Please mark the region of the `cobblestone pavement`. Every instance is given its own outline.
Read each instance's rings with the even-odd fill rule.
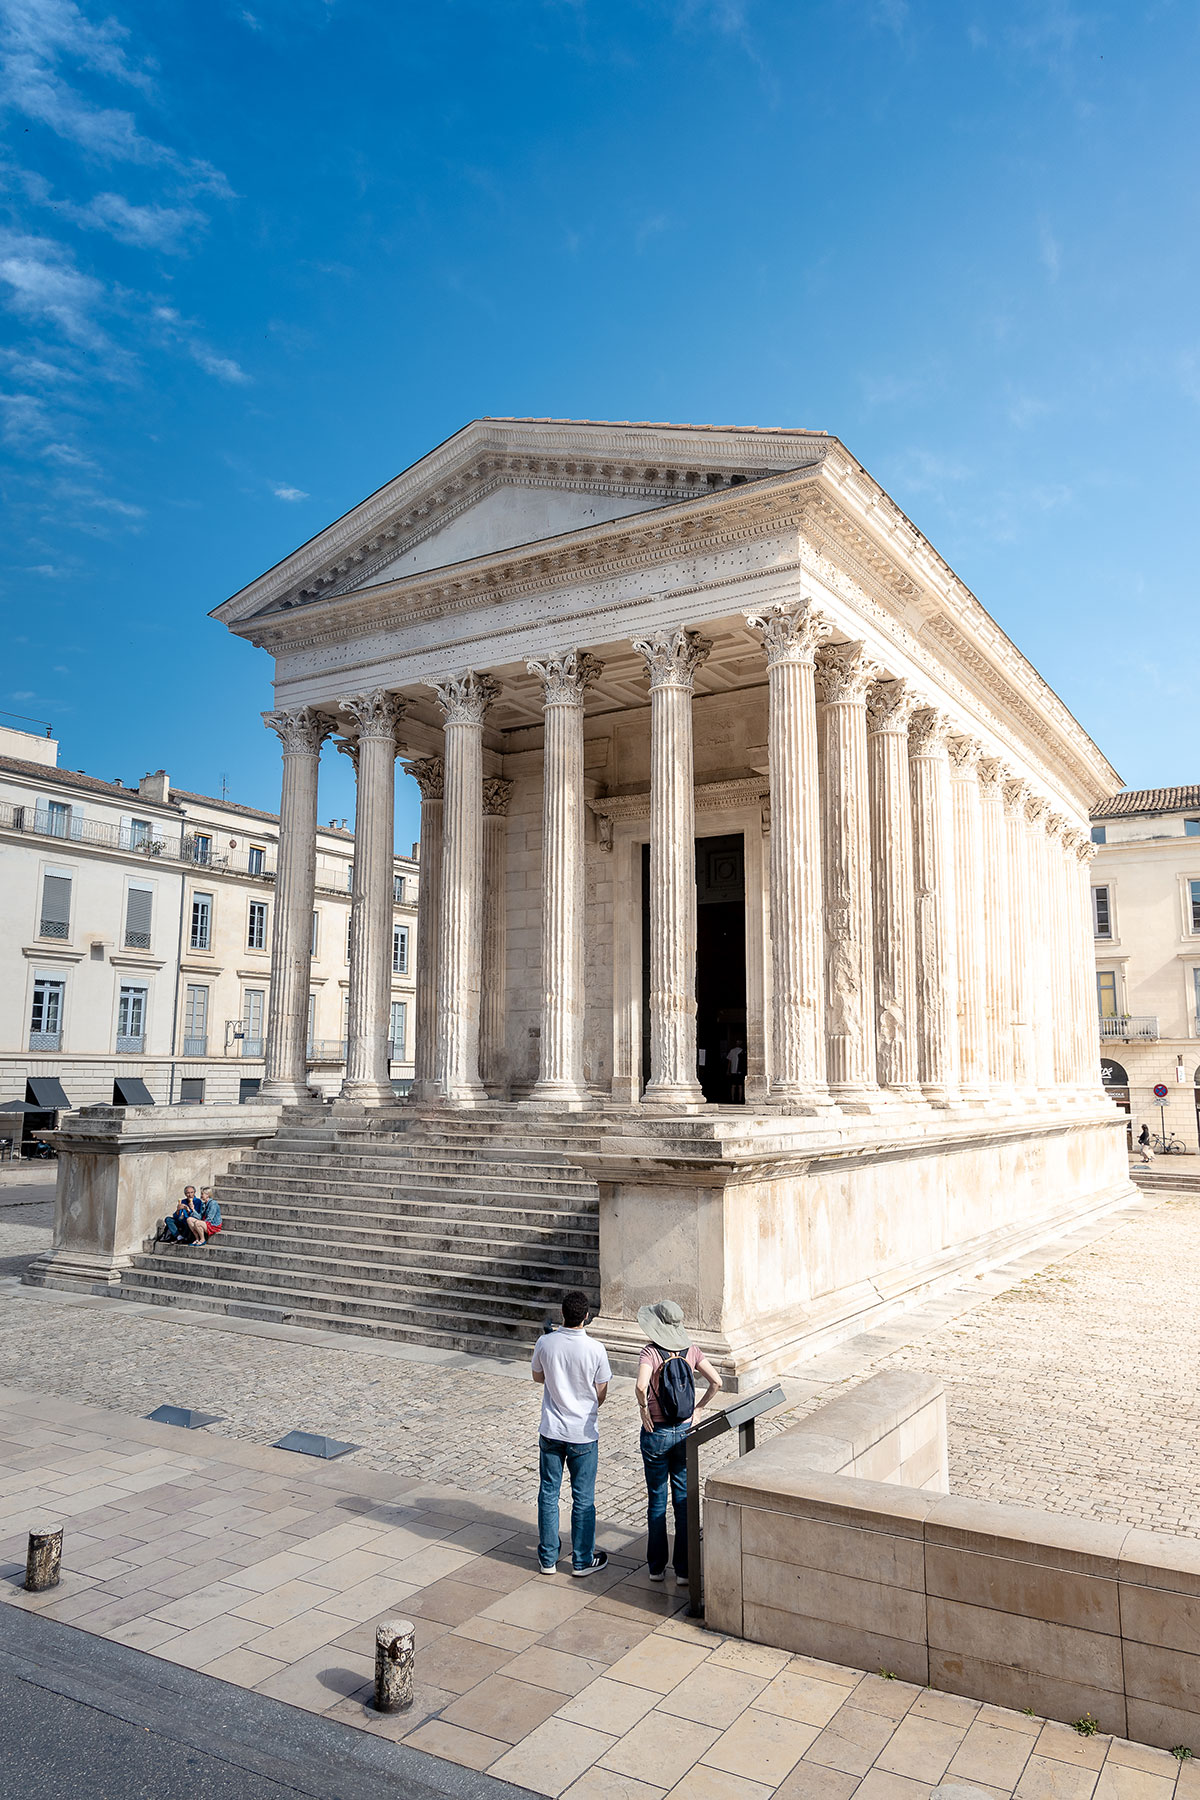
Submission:
[[[906,1365],[941,1375],[947,1390],[953,1491],[1099,1519],[1118,1519],[1200,1537],[1200,1373],[1195,1296],[1200,1290],[1200,1198],[1154,1199],[1086,1247],[982,1301],[969,1285],[943,1304],[942,1321],[930,1329],[928,1308],[806,1365],[788,1388],[790,1409],[760,1423],[766,1436],[878,1369]],[[0,1281],[0,1380],[141,1416],[166,1400],[225,1415],[213,1434],[269,1443],[293,1427],[326,1433],[363,1445],[352,1462],[479,1493],[528,1500],[534,1487],[538,1397],[522,1366],[459,1358],[453,1367],[405,1349],[152,1308],[26,1289]],[[643,1516],[644,1496],[631,1383],[618,1377],[604,1413],[597,1504],[602,1517],[633,1524]],[[47,1241],[48,1232],[10,1190],[0,1189],[0,1257],[9,1268]],[[706,1470],[733,1453],[728,1439],[705,1453]]]
[[[0,1276],[19,1274],[29,1261],[49,1244],[52,1224],[55,1167],[51,1165],[26,1171],[14,1169],[4,1171],[5,1178],[0,1187]]]

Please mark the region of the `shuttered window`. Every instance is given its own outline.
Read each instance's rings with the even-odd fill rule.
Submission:
[[[43,880],[40,926],[40,935],[45,938],[66,939],[69,935],[72,883],[71,876],[46,873]]]
[[[211,941],[212,896],[198,893],[193,895],[190,938],[190,948],[194,950],[209,950]]]
[[[1099,886],[1092,889],[1094,924],[1094,935],[1099,938],[1112,938],[1110,898],[1108,886]]]
[[[404,975],[408,973],[408,927],[396,925],[394,929],[393,940],[393,973]]]
[[[151,888],[130,885],[127,890],[124,944],[126,948],[149,950],[151,946],[151,935],[153,892]]]
[[[263,950],[266,946],[267,922],[267,903],[258,901],[250,901],[249,908],[247,947],[254,950]]]

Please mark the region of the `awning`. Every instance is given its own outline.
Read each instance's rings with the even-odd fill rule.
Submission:
[[[155,1102],[144,1082],[140,1078],[126,1077],[114,1078],[114,1105],[139,1106],[153,1106]]]
[[[27,1081],[27,1097],[37,1104],[44,1111],[70,1110],[71,1104],[58,1078],[52,1077],[29,1077]]]

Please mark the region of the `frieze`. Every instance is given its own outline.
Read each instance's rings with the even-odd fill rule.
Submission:
[[[694,786],[694,806],[696,810],[732,810],[742,806],[759,805],[770,796],[769,778],[763,776],[708,783],[699,783]],[[618,821],[648,818],[650,813],[651,796],[648,788],[631,794],[593,799],[588,802],[589,809],[599,820]]]

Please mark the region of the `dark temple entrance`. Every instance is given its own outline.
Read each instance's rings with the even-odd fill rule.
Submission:
[[[744,1104],[746,1060],[746,986],[744,844],[742,834],[696,839],[697,925],[697,968],[696,975],[698,1076],[706,1101],[722,1105]],[[647,843],[642,854],[642,1085],[650,1080],[649,996],[650,992],[650,851]]]

